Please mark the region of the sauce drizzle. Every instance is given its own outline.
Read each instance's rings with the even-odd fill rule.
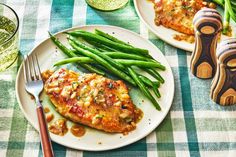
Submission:
[[[85,135],[86,131],[84,127],[84,126],[76,124],[74,124],[71,128],[70,130],[73,135],[77,137],[83,137],[81,136]]]
[[[49,131],[54,134],[58,135],[63,136],[68,132],[68,129],[66,124],[66,120],[64,119],[58,119],[58,120],[53,123],[53,124],[49,126]]]

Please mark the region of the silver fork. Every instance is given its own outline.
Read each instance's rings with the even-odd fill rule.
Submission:
[[[54,156],[50,137],[48,131],[47,124],[45,118],[43,107],[39,99],[39,94],[42,92],[43,88],[43,83],[41,75],[41,73],[37,57],[37,56],[33,54],[30,56],[27,55],[25,58],[24,65],[24,71],[25,87],[26,91],[34,96],[36,104],[37,104],[37,112],[38,122],[40,130],[39,132],[40,134],[42,148],[44,157],[52,157]]]

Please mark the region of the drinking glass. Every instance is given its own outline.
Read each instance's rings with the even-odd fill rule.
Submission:
[[[86,1],[88,4],[89,5],[94,8],[99,10],[106,11],[111,11],[116,10],[125,6],[129,1],[130,0],[86,0]]]
[[[19,23],[19,19],[15,11],[10,7],[5,4],[1,3],[0,4],[0,72],[5,70],[13,64],[16,60],[18,56],[18,35]]]

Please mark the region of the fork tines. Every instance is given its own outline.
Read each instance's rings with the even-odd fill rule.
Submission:
[[[26,55],[24,61],[24,78],[26,83],[30,81],[41,80],[42,80],[41,75],[41,71],[39,66],[38,59],[36,54],[32,54],[30,55]]]

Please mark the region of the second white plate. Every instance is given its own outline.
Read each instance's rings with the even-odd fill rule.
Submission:
[[[184,50],[192,52],[194,49],[194,44],[189,43],[184,41],[178,41],[172,38],[175,34],[179,34],[178,32],[168,28],[161,26],[157,26],[154,21],[155,17],[154,6],[150,1],[144,0],[134,0],[135,8],[137,13],[140,18],[146,25],[149,29],[161,39],[173,46]],[[236,32],[236,26],[235,22],[231,22],[231,24],[233,32]],[[222,38],[220,39],[228,38],[230,38],[229,37],[222,35]],[[218,8],[219,12],[223,13],[222,9]]]

